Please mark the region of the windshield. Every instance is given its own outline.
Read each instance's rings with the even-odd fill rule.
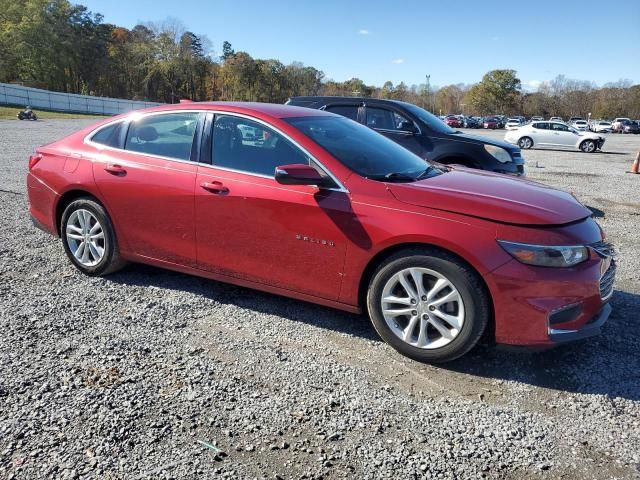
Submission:
[[[416,117],[428,128],[436,133],[451,134],[457,133],[457,131],[444,123],[436,116],[425,110],[412,104],[404,102],[400,102],[404,108]]]
[[[353,121],[342,117],[306,117],[284,118],[285,121],[313,140],[347,167],[363,177],[377,180],[390,181],[412,181],[428,176],[432,176],[442,173],[439,169],[433,167],[426,161],[387,138],[371,129]]]

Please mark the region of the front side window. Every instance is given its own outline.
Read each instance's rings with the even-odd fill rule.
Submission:
[[[243,118],[230,115],[216,115],[213,131],[212,154],[213,165],[219,167],[255,174],[274,177],[276,167],[289,164],[310,164],[310,160],[307,155],[280,134],[260,123]]]
[[[366,107],[366,124],[369,128],[388,130],[405,131],[409,129],[412,124],[407,118],[393,111],[387,109],[374,107]]]
[[[166,157],[182,160],[190,160],[191,154],[199,113],[195,112],[185,112],[181,113],[166,113],[146,116],[131,122],[125,144],[125,150]]]
[[[376,180],[387,181],[411,181],[441,174],[441,170],[431,166],[428,162],[407,150],[388,138],[362,125],[339,117],[326,116],[322,117],[307,117],[285,118],[284,120],[318,144],[349,169],[364,177]]]
[[[569,130],[568,126],[561,124],[557,123],[553,123],[552,125],[551,123],[552,130],[557,131],[569,131]]]
[[[340,115],[355,121],[357,121],[358,106],[354,105],[331,105],[333,106],[328,106],[324,109],[326,111]]]

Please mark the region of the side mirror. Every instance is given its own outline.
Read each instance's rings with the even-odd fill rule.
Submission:
[[[414,134],[418,131],[414,123],[410,121],[401,121],[398,128],[400,130],[409,132]]]
[[[326,177],[324,177],[314,168],[305,164],[292,164],[275,167],[275,179],[278,183],[286,185],[314,185],[320,187],[329,187],[334,186],[333,181]]]

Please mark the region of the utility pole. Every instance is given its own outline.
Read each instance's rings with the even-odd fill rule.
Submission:
[[[432,110],[431,105],[430,86],[430,74],[426,74],[426,86],[427,106],[427,110],[431,111]]]

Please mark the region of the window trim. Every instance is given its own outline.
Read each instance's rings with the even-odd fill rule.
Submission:
[[[314,156],[297,142],[288,135],[276,127],[262,120],[242,113],[218,111],[214,111],[214,117],[210,126],[210,130],[208,134],[211,139],[211,149],[213,146],[213,131],[216,119],[219,115],[234,116],[246,119],[263,125],[286,139],[302,152],[335,183],[336,187],[326,188],[322,190],[337,191],[347,193],[349,192],[343,184],[334,176],[332,172],[328,169]],[[248,171],[215,165],[213,157],[209,152],[208,163],[202,163],[205,166],[219,170],[237,173],[263,178],[270,179],[275,182],[275,175],[266,175]]]
[[[166,159],[194,164],[198,163],[198,157],[197,153],[194,154],[194,150],[197,151],[196,145],[200,143],[202,137],[198,134],[202,123],[203,112],[194,110],[170,110],[172,111],[152,112],[142,115],[134,113],[126,119],[123,137],[121,140],[121,148],[117,149],[125,152]],[[126,149],[126,142],[132,122],[144,118],[158,114],[164,114],[166,115],[174,113],[192,113],[197,115],[196,122],[196,126],[189,155],[189,159],[184,159],[135,151]],[[194,156],[197,158],[194,161]]]
[[[91,141],[92,136],[100,130],[120,121],[126,124],[122,130],[128,133],[130,122],[134,119],[155,115],[175,113],[197,113],[211,119],[209,129],[205,118],[202,135],[200,139],[200,154],[204,143],[209,136],[212,141],[213,129],[216,115],[231,115],[240,117],[260,123],[273,130],[288,140],[295,146],[301,150],[328,176],[334,181],[337,187],[322,189],[328,191],[333,191],[345,193],[350,193],[341,181],[321,162],[291,137],[278,128],[265,121],[246,114],[214,109],[174,109],[150,112],[132,112],[128,117],[115,120],[100,126],[88,133],[83,139],[83,143],[99,150],[108,150],[128,153],[145,157],[150,157],[220,170],[224,170],[256,177],[269,179],[276,183],[275,176],[270,176],[237,170],[226,169],[222,167],[217,167],[213,165],[210,153],[206,156],[199,155],[199,161],[185,160],[159,155],[153,155],[124,149],[110,146]]]

